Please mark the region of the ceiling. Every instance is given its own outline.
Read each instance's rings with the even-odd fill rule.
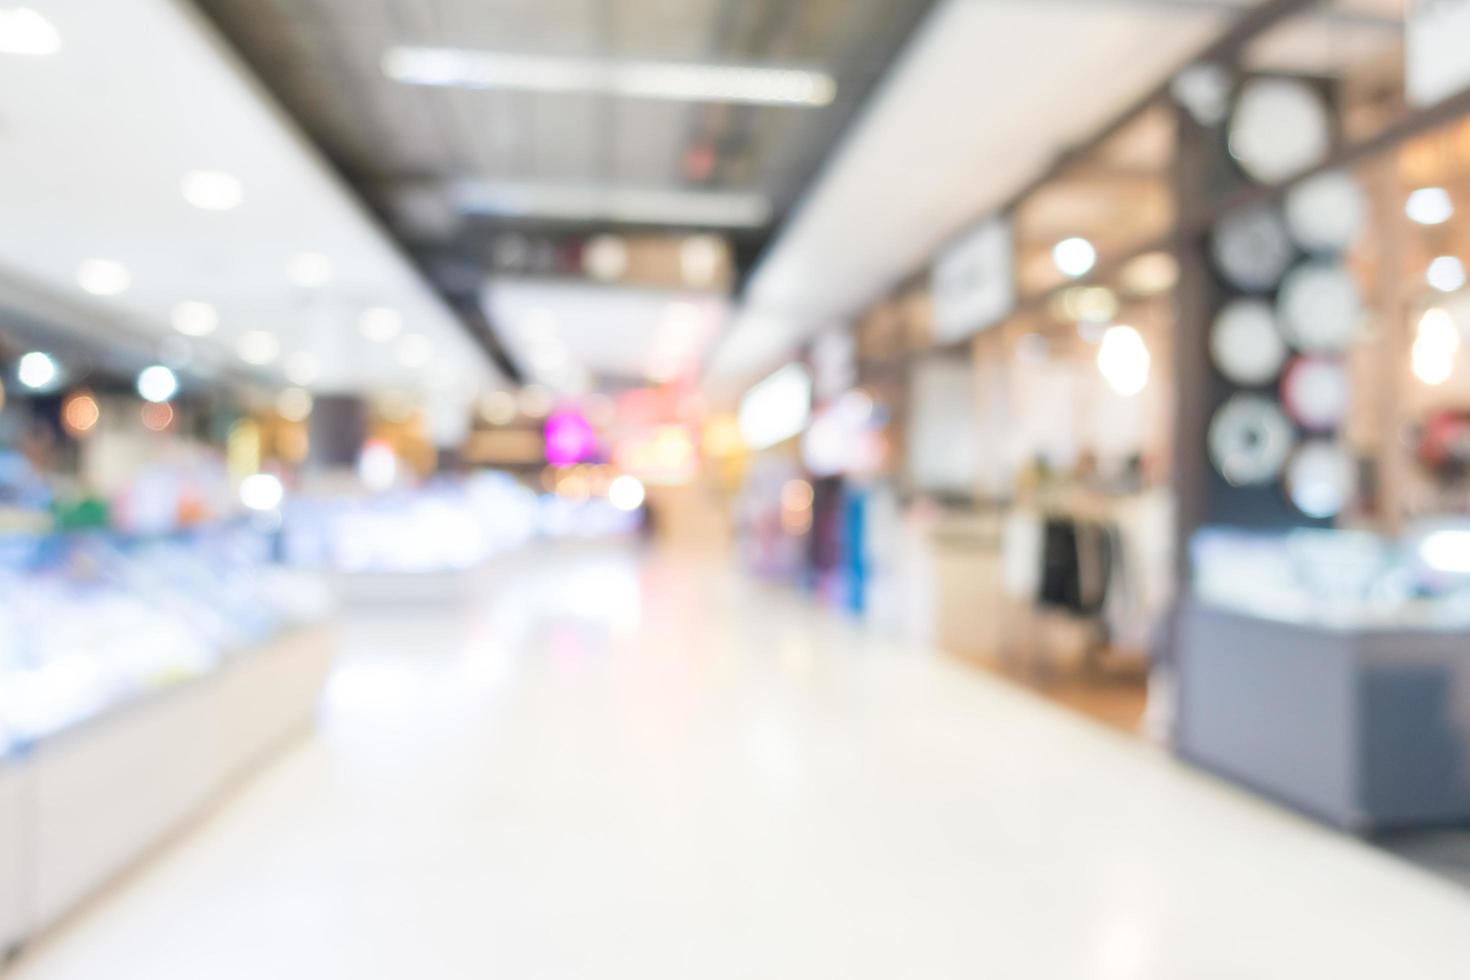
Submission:
[[[926,21],[835,156],[820,181],[752,275],[741,314],[714,354],[708,378],[716,389],[736,388],[776,365],[817,329],[847,320],[921,265],[947,240],[1000,205],[1053,160],[1166,79],[1229,22],[1236,5],[1179,0],[945,0]]]
[[[511,372],[528,375],[506,332],[475,299],[497,275],[497,245],[510,235],[542,240],[571,259],[539,270],[507,270],[504,277],[575,280],[580,235],[611,229],[634,234],[714,231],[726,237],[739,275],[759,253],[933,0],[195,0],[404,245],[428,276]],[[829,104],[746,104],[721,100],[619,95],[544,81],[633,65],[660,70],[693,66],[752,66],[818,73],[836,86]],[[388,75],[405,47],[497,61],[496,84],[409,84]],[[613,367],[584,357],[594,375]]]
[[[0,307],[111,343],[163,349],[201,373],[235,372],[279,386],[293,379],[329,391],[400,387],[466,401],[497,378],[445,305],[291,124],[260,91],[193,8],[172,0],[130,0],[126,4],[57,0],[43,6],[60,39],[59,51],[41,56],[0,56],[0,250]],[[224,173],[238,181],[244,198],[231,210],[204,210],[185,201],[185,176],[196,170]],[[83,263],[99,259],[122,263],[129,281],[120,293],[96,296],[78,284]],[[210,336],[185,339],[170,324],[182,300],[212,304],[219,324]],[[392,341],[373,344],[358,331],[362,311],[379,307],[393,310],[401,329]],[[314,286],[292,281],[304,252],[317,256]],[[254,343],[257,364],[242,361],[239,350]]]

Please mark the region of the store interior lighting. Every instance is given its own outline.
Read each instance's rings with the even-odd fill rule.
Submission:
[[[244,198],[244,186],[239,178],[227,172],[214,170],[196,170],[187,174],[182,181],[181,190],[186,202],[202,210],[227,211],[242,205]]]
[[[318,379],[320,372],[320,361],[314,353],[307,351],[298,351],[287,357],[283,366],[283,372],[288,380],[295,385],[302,387],[310,386]]]
[[[1411,364],[1414,375],[1423,383],[1430,386],[1444,385],[1453,376],[1456,358],[1461,346],[1459,327],[1452,316],[1444,309],[1436,307],[1426,311],[1419,321],[1411,354]]]
[[[558,57],[434,47],[397,46],[386,51],[380,67],[388,78],[405,84],[555,93],[576,93],[665,100],[821,107],[830,103],[836,95],[836,80],[822,72],[793,68]]]
[[[96,296],[108,297],[122,294],[130,287],[132,280],[131,275],[126,266],[120,262],[109,259],[89,259],[80,264],[77,271],[77,282],[84,291]]]
[[[185,336],[197,338],[205,337],[215,332],[219,324],[219,315],[217,309],[211,304],[201,301],[190,300],[177,303],[172,312],[171,321],[175,331]]]
[[[242,361],[253,366],[265,366],[275,361],[280,354],[280,343],[273,333],[262,330],[250,330],[241,335],[237,342],[237,352]]]
[[[241,502],[247,509],[258,512],[269,512],[278,509],[284,498],[284,488],[279,478],[269,473],[257,473],[246,477],[241,481],[239,492]]]
[[[33,351],[25,354],[20,358],[17,367],[17,379],[22,386],[33,391],[42,392],[50,389],[60,381],[60,370],[55,360],[47,352]]]
[[[156,403],[168,402],[176,395],[179,389],[178,379],[172,370],[163,365],[156,364],[144,368],[139,374],[136,381],[136,389],[140,397],[149,402]]]
[[[1431,262],[1426,273],[1426,281],[1433,288],[1441,292],[1450,293],[1455,292],[1465,286],[1467,280],[1465,266],[1456,256],[1439,256]]]
[[[454,183],[450,194],[457,208],[468,213],[507,217],[537,217],[557,220],[732,228],[762,227],[772,216],[772,203],[763,194],[739,191],[670,190],[602,184],[565,184],[468,180]]]
[[[1412,192],[1406,202],[1405,213],[1409,219],[1419,224],[1429,226],[1439,225],[1449,221],[1455,212],[1454,202],[1448,191],[1441,187],[1423,187]]]
[[[309,289],[320,288],[331,282],[334,271],[333,264],[329,256],[317,251],[304,251],[293,256],[287,264],[287,276],[292,283],[300,287]]]
[[[38,11],[29,7],[14,7],[0,10],[0,54],[27,56],[43,56],[55,54],[61,49],[62,40],[60,33],[53,23]]]
[[[1132,326],[1119,325],[1108,328],[1102,337],[1097,356],[1097,365],[1102,376],[1115,393],[1124,397],[1132,397],[1142,392],[1148,383],[1151,366],[1151,355],[1140,333]]]
[[[1079,237],[1071,237],[1058,242],[1053,249],[1052,256],[1056,268],[1065,275],[1072,278],[1084,276],[1092,270],[1096,264],[1097,256],[1094,246],[1087,239]]]
[[[276,398],[276,411],[284,419],[291,422],[303,422],[309,417],[313,407],[313,400],[311,394],[303,388],[293,387],[282,390]]]
[[[363,311],[358,320],[359,331],[364,338],[376,343],[387,343],[398,337],[402,330],[402,316],[397,310],[386,307],[373,307]]]

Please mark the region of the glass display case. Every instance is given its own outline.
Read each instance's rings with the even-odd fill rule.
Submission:
[[[107,531],[0,538],[0,745],[22,745],[58,733],[116,707],[216,671],[235,654],[261,646],[291,627],[324,620],[331,605],[321,580],[271,561],[269,537],[243,522],[157,537],[131,537]]]

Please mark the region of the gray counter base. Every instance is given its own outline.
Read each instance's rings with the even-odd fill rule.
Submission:
[[[1175,748],[1183,757],[1339,827],[1359,832],[1470,824],[1470,634],[1417,631],[1345,631],[1274,621],[1190,602],[1180,612],[1177,652],[1180,688]]]

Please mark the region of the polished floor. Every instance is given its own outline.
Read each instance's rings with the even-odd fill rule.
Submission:
[[[350,618],[318,733],[281,757],[195,828],[27,953],[14,980],[490,978],[780,978],[1038,978],[1116,980],[1456,978],[1470,977],[1470,892],[1191,771],[1156,751],[976,669],[877,638],[790,595],[741,580],[716,563],[604,549],[529,555],[487,577],[474,608],[377,605]]]

